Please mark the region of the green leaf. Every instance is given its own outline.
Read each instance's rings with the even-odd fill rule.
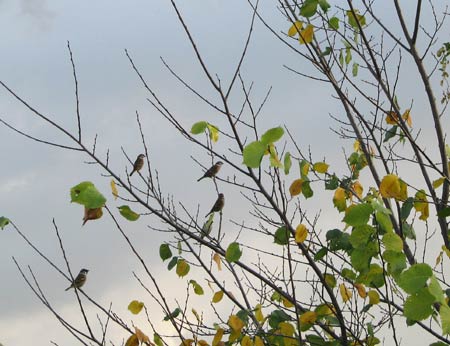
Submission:
[[[284,171],[285,175],[288,175],[292,164],[291,160],[291,156],[289,152],[286,152],[284,156]]]
[[[168,315],[167,314],[164,318],[164,321],[169,321],[170,319],[174,319],[181,313],[181,309],[180,308],[176,308],[175,310]]]
[[[374,264],[370,264],[368,272],[365,272],[359,276],[356,280],[359,283],[363,283],[368,286],[374,288],[379,288],[383,286],[384,284],[384,272],[382,266],[381,268],[378,264],[372,263]]]
[[[194,289],[195,294],[199,295],[203,295],[204,293],[204,291],[202,287],[194,280],[190,280],[189,283],[192,284],[192,285]]]
[[[401,206],[400,215],[401,220],[405,221],[408,217],[413,207],[413,204],[414,200],[412,197],[408,197]]]
[[[430,279],[429,290],[431,294],[435,297],[435,301],[441,304],[446,304],[444,293],[438,281],[434,275],[432,275]]]
[[[408,318],[415,321],[420,321],[425,319],[430,316],[433,312],[432,304],[434,303],[434,296],[429,292],[428,288],[424,287],[419,287],[418,291],[412,295],[407,298],[404,305],[404,315]]]
[[[449,335],[450,333],[450,307],[447,305],[442,305],[439,312],[441,320],[442,334],[445,335]]]
[[[388,233],[393,231],[393,226],[391,221],[388,215],[385,214],[378,211],[375,214],[375,218],[377,222],[383,231]]]
[[[119,209],[121,215],[126,219],[130,221],[135,221],[139,219],[140,215],[131,210],[129,206],[125,205],[123,205],[117,208]]]
[[[432,275],[432,271],[431,267],[427,264],[423,263],[418,263],[420,264],[415,264],[401,274],[398,281],[399,286],[406,292],[410,294],[416,293],[423,287],[424,287],[427,281]]]
[[[93,209],[100,208],[104,206],[106,202],[106,198],[98,191],[92,182],[86,181],[71,188],[70,193],[71,197],[71,201],[83,205],[89,209]]]
[[[173,269],[177,263],[178,261],[178,257],[176,256],[174,256],[168,264],[168,269],[169,271]]]
[[[348,18],[348,22],[351,27],[356,30],[359,30],[358,23],[358,21],[361,27],[362,27],[366,25],[366,20],[364,16],[358,13],[358,10],[353,10],[355,11],[349,10],[346,13]]]
[[[332,229],[334,230],[329,230],[326,235],[326,238],[329,244],[329,249],[332,251],[343,250],[347,251],[352,249],[352,246],[349,240],[350,236],[347,234],[343,232],[338,229]]]
[[[4,227],[6,227],[10,222],[11,221],[7,218],[2,216],[1,218],[0,216],[0,227],[3,231]]]
[[[364,248],[367,244],[372,236],[375,232],[374,228],[368,225],[362,225],[364,226],[355,227],[352,231],[351,235],[350,236],[350,241],[351,245],[355,248]]]
[[[450,207],[447,207],[442,209],[437,213],[438,217],[445,218],[450,216]]]
[[[254,141],[245,146],[243,152],[243,163],[247,166],[251,168],[259,168],[263,157],[265,152],[267,148],[267,145],[259,141]]]
[[[412,226],[405,222],[403,222],[402,225],[403,236],[406,238],[414,240],[416,239],[416,235],[414,230]]]
[[[339,181],[336,175],[333,174],[329,179],[325,181],[325,189],[328,190],[336,190],[339,185]]]
[[[342,276],[347,279],[351,281],[354,281],[356,278],[356,273],[350,269],[346,268],[343,268],[341,272]]]
[[[347,224],[351,226],[359,226],[367,224],[369,220],[370,216],[373,211],[373,209],[371,205],[367,203],[363,203],[361,204],[353,205],[347,208],[343,221]]]
[[[383,256],[384,260],[388,263],[387,270],[388,268],[388,273],[390,274],[396,279],[406,267],[406,257],[404,253],[390,250],[387,250],[383,252]]]
[[[160,258],[164,261],[172,257],[172,253],[170,248],[168,244],[167,243],[163,243],[162,245],[161,243],[159,250]]]
[[[337,30],[339,29],[339,18],[335,17],[333,17],[329,19],[328,24],[330,29]]]
[[[352,76],[355,77],[358,75],[358,71],[359,65],[358,63],[353,63],[352,68]]]
[[[318,250],[314,256],[314,260],[317,261],[321,260],[328,252],[328,249],[326,247],[322,247],[319,251]]]
[[[136,300],[134,300],[130,302],[128,306],[128,310],[132,313],[136,315],[137,313],[138,315],[144,306],[144,303]]]
[[[264,134],[263,134],[260,140],[260,142],[266,145],[273,143],[279,140],[284,134],[284,129],[281,127],[278,127],[267,130]]]
[[[236,242],[232,242],[228,247],[226,251],[225,257],[227,261],[231,263],[236,262],[239,260],[242,254],[242,250],[240,248],[238,243]]]
[[[319,6],[321,7],[322,11],[324,11],[326,13],[330,7],[329,2],[328,4],[327,0],[318,0]]]
[[[371,260],[377,253],[377,244],[374,242],[369,242],[365,247],[361,248],[354,249],[351,253],[351,261],[352,267],[356,270],[360,272],[366,272],[369,267]]]
[[[205,121],[201,121],[192,125],[190,133],[195,135],[200,134],[204,132],[205,132],[206,129],[208,125],[209,124]]]
[[[304,181],[302,184],[302,193],[305,197],[307,199],[312,197],[314,193],[310,186],[310,182],[308,181]]]
[[[183,277],[187,275],[188,274],[190,270],[190,266],[189,265],[185,260],[180,258],[181,259],[178,259],[176,267],[176,272],[179,277]]]
[[[287,313],[282,310],[275,310],[273,311],[272,311],[268,318],[269,325],[273,328],[276,329],[281,322],[289,321],[291,318]]]
[[[390,250],[396,252],[402,252],[403,248],[403,242],[401,238],[396,234],[392,232],[388,233],[387,233],[383,236],[382,241],[386,249],[386,250]]]
[[[352,58],[351,50],[349,46],[348,48],[346,48],[345,62],[347,66],[350,62],[351,62]]]
[[[327,46],[321,53],[320,56],[323,57],[330,55],[332,51],[331,47]]]
[[[163,342],[159,334],[155,333],[154,334],[153,339],[154,343],[158,346],[164,346]]]
[[[393,126],[388,130],[386,131],[385,136],[383,142],[384,143],[388,141],[396,135],[397,130],[397,126]]]
[[[327,273],[323,275],[325,276],[324,277],[325,281],[329,287],[334,288],[336,287],[336,278],[332,275]]]
[[[305,0],[304,4],[303,5],[300,9],[300,15],[301,15],[307,18],[312,17],[317,12],[318,0]]]
[[[274,243],[281,245],[287,245],[289,241],[289,235],[290,237],[289,231],[285,226],[281,226],[283,227],[278,228],[274,235]]]

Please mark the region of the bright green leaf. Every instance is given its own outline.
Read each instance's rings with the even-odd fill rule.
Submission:
[[[374,228],[368,225],[362,225],[364,226],[355,227],[352,231],[351,235],[350,236],[350,242],[354,248],[364,248],[367,244],[375,232]]]
[[[450,333],[450,307],[447,305],[442,305],[439,312],[441,320],[442,334],[447,335],[449,335]]]
[[[446,304],[445,299],[444,293],[439,283],[439,282],[433,274],[430,279],[429,290],[431,294],[435,297],[435,301],[441,304]]]
[[[388,250],[387,250],[383,252],[383,257],[386,262],[387,262],[388,266],[387,265],[388,273],[390,274],[396,279],[406,267],[406,257],[404,253],[403,252],[399,252]]]
[[[129,206],[125,205],[123,205],[117,208],[119,209],[121,215],[126,219],[130,221],[135,221],[139,219],[140,215],[131,210]]]
[[[288,229],[284,226],[283,226],[279,228],[278,228],[274,235],[274,243],[281,245],[287,245],[289,241],[289,238],[290,234]]]
[[[93,209],[100,208],[104,206],[106,202],[106,198],[98,191],[92,182],[86,181],[71,188],[70,192],[71,198],[71,202],[79,203],[89,209]]]
[[[333,17],[329,19],[328,24],[330,29],[337,30],[339,29],[339,18],[335,17]]]
[[[11,221],[7,218],[2,216],[1,218],[0,216],[0,228],[3,230],[5,226],[7,226],[10,222]]]
[[[300,9],[300,15],[301,15],[307,18],[312,17],[317,12],[318,0],[305,0],[304,4],[303,5]]]
[[[264,134],[263,134],[260,140],[260,142],[266,145],[273,143],[279,140],[284,134],[284,129],[281,127],[278,127],[267,130]]]
[[[237,242],[233,242],[227,248],[225,257],[227,261],[231,263],[236,262],[239,260],[242,254],[242,250],[240,248],[238,243]]]
[[[429,292],[428,288],[423,287],[419,287],[417,292],[407,298],[404,305],[404,315],[408,318],[415,321],[420,321],[425,319],[431,315],[433,311],[432,305],[434,302],[434,296]]]
[[[387,251],[388,250],[389,250],[397,252],[402,252],[403,248],[403,242],[401,238],[396,234],[392,232],[388,232],[390,233],[387,233],[383,236],[382,241]]]
[[[189,283],[192,284],[192,285],[194,289],[195,294],[199,295],[203,295],[204,293],[204,291],[202,287],[194,280],[190,280]]]
[[[326,13],[330,7],[329,2],[328,4],[327,0],[318,0],[319,6],[321,7],[322,11],[324,11]]]
[[[206,121],[201,121],[192,125],[191,131],[190,132],[195,135],[203,133],[206,129],[208,124]]]
[[[361,204],[353,205],[347,208],[345,212],[345,216],[343,220],[345,223],[351,226],[358,226],[367,224],[369,220],[370,216],[373,211],[373,209],[371,205],[367,203],[363,203]]]
[[[291,160],[291,156],[289,152],[286,152],[284,156],[284,171],[285,175],[288,175],[292,164]]]
[[[265,144],[259,141],[254,141],[245,146],[243,152],[243,163],[247,166],[251,168],[259,168],[263,157],[267,147]]]
[[[432,271],[431,267],[427,264],[423,263],[413,265],[401,274],[398,281],[399,286],[406,292],[410,294],[413,294],[417,292],[423,287],[424,287],[427,281],[432,275]]]
[[[160,258],[164,261],[172,257],[172,253],[170,248],[168,244],[164,243],[162,245],[161,243],[159,250]]]

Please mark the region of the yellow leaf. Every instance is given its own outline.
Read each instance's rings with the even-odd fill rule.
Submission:
[[[346,284],[341,283],[339,286],[340,294],[342,298],[344,303],[351,299],[352,297],[352,292],[344,285]]]
[[[369,304],[373,305],[377,305],[380,301],[380,298],[378,292],[373,290],[370,290],[367,294],[369,297]]]
[[[139,341],[136,335],[134,334],[132,334],[127,340],[125,344],[125,346],[139,346]]]
[[[324,162],[316,162],[318,163],[314,163],[313,168],[316,172],[321,173],[326,173],[328,171],[329,165]]]
[[[220,328],[219,328],[216,333],[214,337],[212,342],[212,346],[217,346],[221,341],[224,333],[224,329]]]
[[[302,177],[306,177],[308,175],[310,167],[310,164],[306,162],[305,162],[301,169],[301,175]]]
[[[445,252],[448,258],[450,259],[450,250],[445,247],[447,246],[443,245],[442,245],[441,249]]]
[[[238,339],[241,334],[241,331],[239,330],[233,330],[232,328],[230,335],[229,334],[228,344],[231,344]]]
[[[395,198],[399,196],[400,196],[401,190],[400,184],[400,180],[397,175],[391,174],[384,176],[380,184],[380,192],[383,197],[388,198]]]
[[[289,28],[288,32],[288,36],[292,37],[296,35],[301,31],[303,27],[303,23],[301,21],[297,21],[292,24],[293,25]]]
[[[361,150],[361,146],[359,140],[355,140],[354,145],[353,143],[353,148],[355,152],[360,152]]]
[[[139,328],[135,327],[135,334],[138,339],[140,343],[150,343],[150,340],[148,336],[142,332]]]
[[[193,346],[191,345],[195,342],[194,341],[193,339],[184,339],[180,345],[181,346]]]
[[[224,293],[223,291],[217,291],[219,292],[215,292],[213,296],[212,301],[213,303],[217,303],[221,301],[223,297]]]
[[[255,308],[255,317],[258,322],[262,323],[264,321],[264,317],[262,311],[261,304],[257,304]]]
[[[443,256],[443,251],[441,251],[436,259],[435,263],[435,267],[433,268],[435,268],[442,262]]]
[[[199,323],[201,320],[201,319],[197,311],[193,308],[192,310],[191,310],[194,315]]]
[[[359,181],[353,182],[352,189],[356,194],[359,198],[362,198],[363,190],[363,188]]]
[[[300,31],[299,40],[300,44],[307,44],[312,42],[313,41],[314,33],[314,28],[312,24],[308,24],[305,29]]]
[[[366,287],[362,284],[358,284],[358,283],[353,286],[355,286],[360,297],[364,299],[365,297],[366,299],[367,294],[365,288]]]
[[[290,193],[292,197],[300,194],[302,190],[303,179],[297,179],[295,180],[294,180],[289,188]]]
[[[241,346],[253,346],[253,343],[251,339],[248,335],[246,335],[242,338],[241,342]]]
[[[429,204],[426,198],[426,195],[424,190],[419,190],[415,195],[415,200],[413,205],[416,211],[422,213],[419,217],[419,219],[424,221],[428,219],[429,215]]]
[[[344,189],[340,187],[338,187],[335,191],[333,199],[333,203],[334,205],[340,212],[345,211],[346,207],[346,193]]]
[[[324,316],[331,315],[333,313],[328,304],[320,304],[315,310],[316,314],[320,316]]]
[[[295,331],[295,329],[293,325],[287,322],[280,322],[278,325],[278,327],[280,331],[281,334],[286,336],[290,336],[294,335]]]
[[[209,346],[208,342],[202,339],[200,340],[196,343],[200,346]]]
[[[442,185],[445,180],[445,177],[441,177],[441,178],[434,180],[432,184],[434,189],[436,189]]]
[[[295,305],[292,302],[284,297],[282,297],[282,302],[284,306],[284,307],[289,308],[293,307]]]
[[[264,346],[264,342],[263,341],[259,336],[255,336],[254,339],[254,346]]]
[[[405,201],[408,197],[407,194],[407,185],[404,181],[400,179],[400,192],[396,199],[401,201]]]
[[[386,118],[386,123],[392,125],[397,125],[398,121],[399,118],[397,113],[395,111],[391,111],[387,113]]]
[[[317,319],[317,313],[313,311],[307,311],[300,316],[300,322],[302,325],[307,324],[313,324]]]
[[[295,241],[298,243],[303,243],[306,239],[308,235],[308,231],[305,225],[301,224],[298,226],[297,226],[295,234]]]
[[[133,300],[133,301],[129,303],[128,308],[129,311],[134,314],[139,314],[143,307],[144,307],[144,303],[142,302],[136,301],[138,300]]]
[[[213,256],[213,260],[217,265],[218,270],[220,271],[222,270],[221,263],[221,258],[219,254],[217,253],[216,252]]]
[[[239,331],[243,328],[245,324],[244,323],[239,317],[235,315],[232,315],[229,317],[228,324],[234,331]]]
[[[412,119],[410,113],[410,109],[409,109],[405,110],[405,111],[402,116],[402,119],[407,123],[409,127],[412,127]]]
[[[112,179],[110,183],[111,188],[112,192],[112,194],[115,200],[118,198],[118,192],[116,184],[114,180]]]

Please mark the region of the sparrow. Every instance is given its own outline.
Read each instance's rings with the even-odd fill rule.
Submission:
[[[223,164],[223,162],[222,161],[218,161],[205,172],[203,176],[198,179],[197,182],[198,182],[204,178],[211,178],[215,177],[221,168],[221,167]]]
[[[144,154],[139,154],[135,162],[134,161],[133,169],[129,176],[132,176],[133,173],[141,170],[144,164],[144,160],[145,156]]]
[[[210,212],[204,217],[206,217],[212,213],[217,212],[221,212],[224,206],[224,202],[225,202],[223,193],[219,193],[218,197]]]
[[[85,283],[87,278],[87,274],[89,270],[85,269],[81,269],[81,270],[73,282],[65,291],[69,290],[71,288],[81,288]]]

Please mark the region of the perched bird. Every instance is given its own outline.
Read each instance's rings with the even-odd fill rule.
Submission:
[[[69,290],[71,288],[81,288],[85,283],[87,278],[87,274],[89,270],[85,269],[81,269],[81,270],[71,285],[65,291]]]
[[[139,154],[135,162],[134,161],[133,169],[129,176],[132,176],[134,172],[137,172],[141,170],[144,164],[144,160],[145,156],[144,154]]]
[[[218,161],[205,172],[203,176],[198,179],[197,182],[198,182],[204,178],[211,178],[215,177],[221,168],[221,167],[223,164],[223,162],[222,161]]]
[[[219,193],[218,197],[210,212],[204,217],[206,217],[212,213],[217,212],[221,212],[224,206],[224,202],[225,202],[223,193]]]

